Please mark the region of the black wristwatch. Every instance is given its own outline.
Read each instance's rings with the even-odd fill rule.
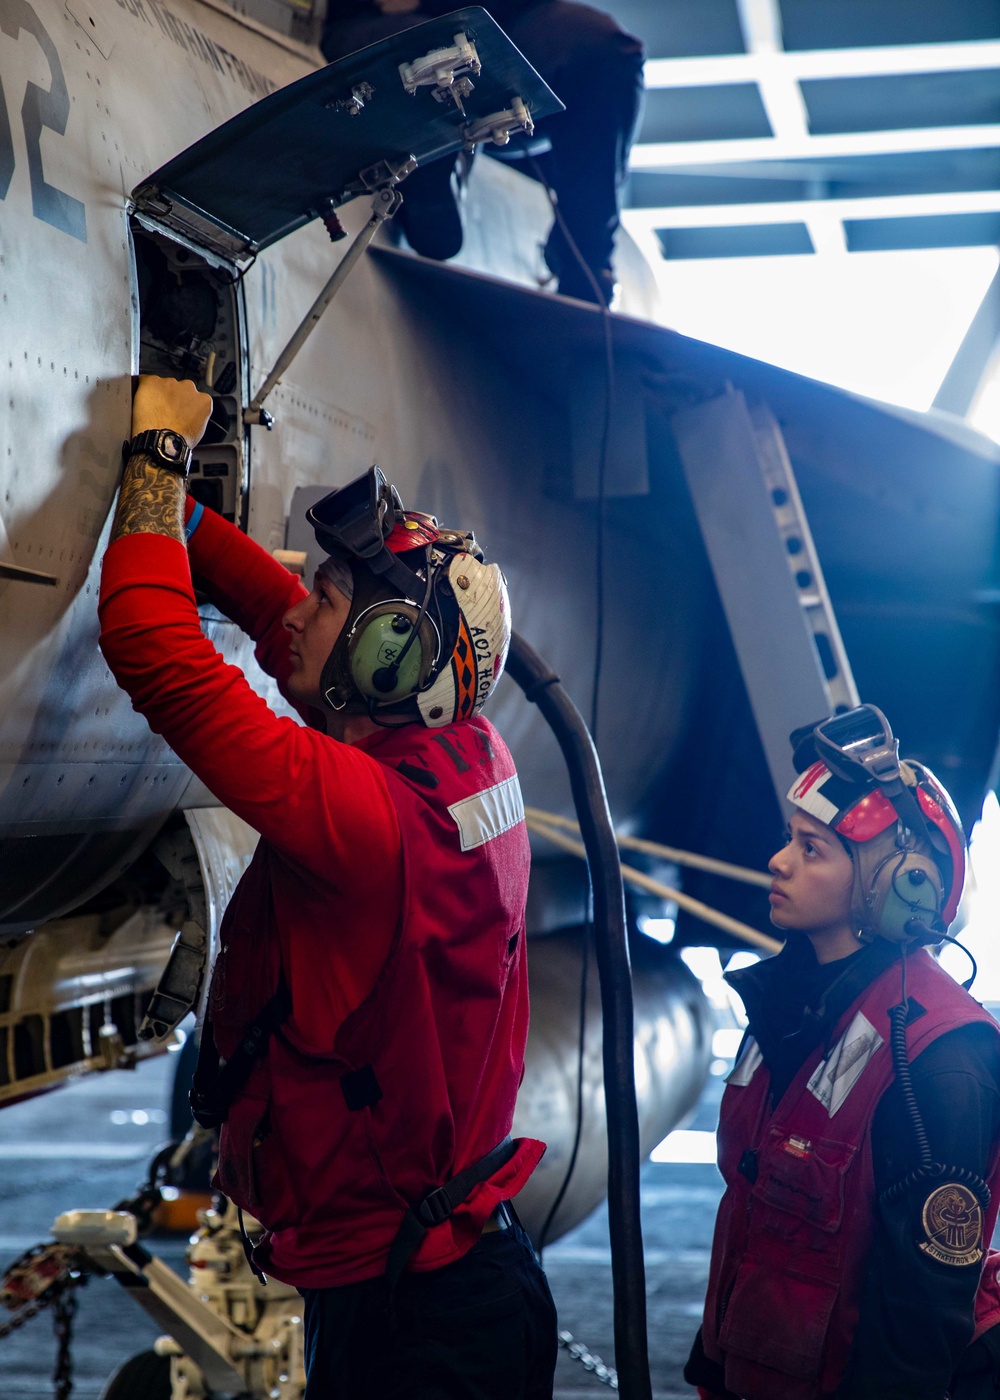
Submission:
[[[192,451],[183,435],[169,429],[150,429],[138,434],[123,444],[123,459],[127,461],[132,455],[140,453],[150,459],[155,465],[165,468],[186,479],[190,470],[192,459]]]

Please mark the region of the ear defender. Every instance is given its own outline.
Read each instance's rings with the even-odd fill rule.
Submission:
[[[391,704],[407,699],[421,689],[439,655],[440,641],[434,621],[425,614],[414,637],[420,613],[419,607],[400,599],[376,603],[358,615],[347,641],[347,666],[356,689],[365,699],[382,704]]]
[[[871,926],[883,938],[896,943],[923,941],[940,926],[944,894],[941,874],[933,860],[917,852],[898,849],[884,859],[874,873],[868,892]]]

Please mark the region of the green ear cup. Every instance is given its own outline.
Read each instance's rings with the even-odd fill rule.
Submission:
[[[932,925],[938,917],[942,902],[942,887],[939,873],[931,860],[917,853],[907,853],[904,858],[890,856],[876,874],[872,892],[873,911],[879,936],[893,942],[906,942],[912,937],[905,926],[913,919]]]
[[[414,693],[420,687],[422,664],[424,660],[421,639],[415,639],[396,671],[392,667],[410,638],[417,610],[413,607],[396,602],[372,609],[352,639],[349,650],[349,665],[355,686],[364,697],[382,702],[400,700]]]

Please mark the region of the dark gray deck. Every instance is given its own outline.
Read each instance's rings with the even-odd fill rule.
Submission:
[[[165,1114],[172,1057],[164,1057],[132,1073],[117,1072],[87,1080],[0,1113],[0,1267],[31,1245],[46,1239],[55,1215],[72,1207],[107,1207],[132,1191],[143,1174],[147,1159],[166,1134],[165,1122],[133,1123],[131,1113]],[[713,1165],[647,1163],[643,1173],[643,1211],[647,1261],[650,1349],[655,1396],[660,1400],[692,1395],[681,1378],[681,1368],[698,1321],[720,1182]],[[545,1262],[562,1325],[607,1362],[613,1363],[611,1283],[606,1211],[602,1210],[546,1252]],[[74,1344],[75,1378],[73,1400],[95,1400],[108,1376],[123,1359],[151,1345],[158,1331],[114,1281],[93,1279],[80,1292]],[[50,1315],[42,1315],[0,1343],[0,1400],[49,1400],[55,1348]],[[562,1351],[557,1374],[557,1400],[612,1393]],[[713,1079],[692,1127],[709,1129],[714,1125],[719,1083]],[[154,1240],[150,1246],[183,1274],[184,1239]],[[112,1113],[129,1115],[126,1123],[113,1122]]]

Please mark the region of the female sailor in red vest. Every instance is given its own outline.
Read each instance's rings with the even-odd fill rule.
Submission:
[[[685,1372],[704,1400],[972,1400],[995,1395],[1000,1314],[996,1256],[987,1252],[997,1213],[1000,1163],[1000,1027],[925,951],[944,936],[958,906],[965,875],[965,837],[948,795],[927,768],[901,760],[885,717],[870,705],[793,733],[797,779],[788,796],[794,807],[785,847],[772,858],[771,920],[788,937],[782,953],[730,977],[747,1007],[748,1031],[724,1095],[719,1130],[719,1164],[726,1186],[716,1225],[704,1318]]]
[[[326,554],[311,591],[235,527],[185,497],[185,473],[212,406],[190,383],[144,377],[135,396],[131,442],[102,579],[101,644],[112,671],[139,710],[221,802],[261,833],[261,842],[224,915],[193,1102],[198,1120],[221,1125],[218,1186],[266,1227],[253,1261],[303,1292],[309,1400],[551,1397],[556,1348],[555,1316],[545,1279],[506,1201],[521,1189],[544,1150],[542,1143],[508,1136],[523,1065],[528,1012],[524,922],[529,852],[517,775],[503,740],[479,712],[503,669],[511,629],[504,580],[467,533],[441,530],[432,517],[407,513],[377,468],[313,506],[309,517]],[[192,571],[221,611],[255,639],[258,660],[306,723],[277,715],[203,635],[192,589]]]

